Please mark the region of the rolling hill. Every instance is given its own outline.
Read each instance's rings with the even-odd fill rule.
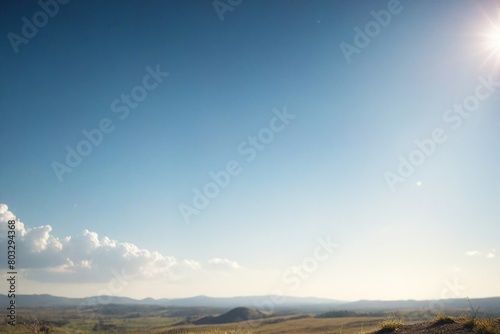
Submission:
[[[222,324],[232,323],[244,321],[261,319],[266,317],[266,314],[252,308],[241,307],[237,307],[221,315],[217,316],[212,316],[204,317],[193,322],[193,324],[201,325]]]

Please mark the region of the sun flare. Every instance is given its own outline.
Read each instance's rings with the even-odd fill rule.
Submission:
[[[488,26],[485,31],[482,35],[483,39],[482,41],[483,45],[481,52],[487,54],[483,64],[492,63],[494,64],[494,69],[498,70],[500,66],[500,10],[499,10],[497,19],[496,21],[489,18]]]
[[[500,29],[497,25],[492,28],[492,32],[487,35],[487,45],[489,49],[495,52],[499,52],[500,50]]]

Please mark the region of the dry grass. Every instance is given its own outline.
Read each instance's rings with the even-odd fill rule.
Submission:
[[[32,322],[24,322],[22,323],[24,327],[28,330],[27,334],[48,334],[52,333],[52,328],[50,325],[42,323],[37,320],[36,320]]]
[[[475,319],[473,326],[473,329],[475,333],[482,334],[500,334],[500,326],[499,322],[489,318],[484,318],[486,319]]]
[[[455,322],[454,318],[443,313],[441,313],[437,315],[433,322],[433,324],[438,325],[453,323],[455,323]]]
[[[228,330],[230,331],[215,329],[214,330],[197,332],[187,331],[169,331],[164,333],[167,334],[254,334],[254,332],[252,332],[244,330]]]
[[[379,327],[380,327],[378,332],[381,333],[389,333],[394,332],[398,330],[404,326],[404,321],[401,319],[396,318],[392,318],[381,323]]]

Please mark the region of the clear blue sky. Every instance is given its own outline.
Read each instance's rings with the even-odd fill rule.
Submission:
[[[355,26],[363,30],[374,18],[370,11],[388,10],[388,1],[245,1],[219,16],[211,1],[140,1],[106,2],[73,0],[60,8],[34,36],[13,47],[11,32],[21,37],[24,23],[43,9],[34,1],[2,3],[0,58],[1,96],[0,197],[3,234],[0,242],[5,242],[6,220],[14,214],[20,222],[18,240],[24,250],[18,264],[23,276],[22,292],[74,296],[98,294],[113,279],[110,269],[135,273],[134,280],[115,294],[136,297],[180,297],[201,294],[217,296],[267,294],[278,289],[289,295],[350,299],[441,298],[447,281],[458,280],[464,288],[455,297],[498,296],[500,192],[499,125],[500,86],[480,87],[480,93],[488,94],[465,119],[452,106],[472,101],[478,87],[495,73],[497,54],[488,41],[492,22],[500,24],[495,1],[401,1],[387,25],[370,38],[369,44],[346,58],[341,47],[343,41],[355,47]],[[194,187],[202,191],[211,180],[209,173],[224,170],[230,161],[237,161],[240,170],[208,205],[185,222],[178,205],[193,206]],[[397,175],[401,156],[406,159],[418,148],[414,141],[431,138],[435,128],[442,129],[446,138],[407,178],[390,186],[386,179],[389,172]],[[71,172],[56,176],[54,162],[66,165],[67,146],[74,149],[87,138],[81,132],[96,129],[105,118],[113,129]],[[167,73],[152,90],[135,89],[148,95],[134,108],[126,107],[121,94],[130,94],[155,67]],[[319,240],[329,237],[340,245],[323,262],[313,257]],[[281,128],[260,150],[251,147],[249,136],[266,135],[272,121]],[[288,268],[306,264],[307,278],[291,274]],[[286,122],[273,119],[284,110],[295,117]],[[249,162],[248,149],[257,153]]]

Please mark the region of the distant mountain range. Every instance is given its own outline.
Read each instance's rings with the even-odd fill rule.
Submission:
[[[77,306],[82,305],[89,306],[103,304],[132,305],[153,305],[183,307],[214,307],[231,308],[241,306],[245,306],[257,308],[265,308],[271,305],[286,307],[293,307],[307,305],[336,305],[343,302],[336,300],[311,297],[290,297],[266,295],[262,296],[230,297],[219,297],[197,296],[188,298],[168,299],[167,298],[159,299],[148,298],[142,299],[134,299],[126,297],[108,296],[99,296],[80,298],[75,298],[59,297],[46,294],[35,294],[33,295],[16,295],[16,302],[19,307],[44,307]],[[7,296],[0,294],[0,303],[4,304],[8,303]]]
[[[290,297],[266,295],[262,296],[230,297],[223,298],[202,296],[174,299],[156,299],[148,298],[139,300],[126,297],[106,296],[101,296],[81,298],[73,298],[59,297],[46,294],[38,295],[16,295],[16,303],[18,307],[52,307],[89,306],[106,304],[129,305],[155,305],[169,307],[207,307],[228,308],[243,307],[254,308],[260,311],[270,311],[291,308],[301,308],[314,309],[321,313],[325,310],[371,311],[412,309],[432,309],[438,311],[443,308],[452,309],[466,309],[470,308],[469,300],[465,298],[457,299],[435,300],[401,300],[391,301],[363,300],[352,302],[348,302],[330,299],[310,297]],[[489,298],[483,298],[469,299],[474,309],[479,308],[481,312],[500,313],[500,297],[493,297]],[[7,305],[9,301],[6,295],[0,295],[0,305]]]

